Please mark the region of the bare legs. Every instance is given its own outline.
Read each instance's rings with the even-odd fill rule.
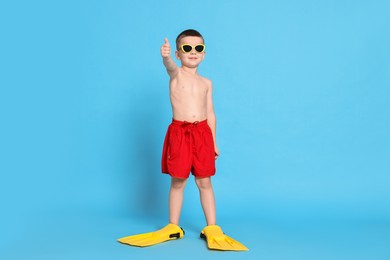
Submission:
[[[184,194],[184,190],[187,180],[187,179],[172,178],[169,196],[169,205],[170,219],[170,223],[174,224],[179,225],[180,214],[181,212]]]
[[[208,178],[196,178],[196,183],[199,189],[200,195],[201,204],[206,218],[207,225],[216,225],[216,208],[214,194],[211,182],[211,177],[206,177]]]
[[[207,225],[216,225],[216,208],[214,194],[212,186],[210,177],[206,178],[196,178],[195,180],[199,190],[201,203],[206,219]],[[179,225],[180,214],[181,212],[184,194],[184,190],[187,180],[187,179],[172,178],[169,196],[169,205],[170,219],[170,223],[174,224]]]

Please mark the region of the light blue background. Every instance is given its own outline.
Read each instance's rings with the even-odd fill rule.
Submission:
[[[390,176],[390,91],[390,3],[386,1],[254,1],[155,1],[22,1],[0,4],[0,87],[1,134],[0,139],[1,259],[166,259],[170,257],[192,259],[343,259],[390,259]],[[170,179],[160,173],[160,159],[164,135],[171,118],[167,76],[161,61],[159,50],[165,36],[173,44],[178,32],[193,27],[204,35],[208,53],[198,72],[213,80],[215,109],[217,116],[217,139],[221,154],[217,162],[217,174],[213,180],[217,199],[218,221],[226,233],[247,245],[251,251],[243,253],[211,252],[197,236],[205,223],[193,177],[187,186],[181,224],[187,233],[186,239],[143,249],[116,244],[116,238],[160,228],[168,222],[167,198]]]

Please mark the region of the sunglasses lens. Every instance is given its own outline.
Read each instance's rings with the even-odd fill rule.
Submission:
[[[183,45],[182,48],[185,53],[186,51],[186,53],[191,51],[192,49],[193,48],[189,45]]]
[[[204,46],[202,45],[197,45],[196,47],[195,45],[195,50],[198,52],[203,52],[204,50]]]

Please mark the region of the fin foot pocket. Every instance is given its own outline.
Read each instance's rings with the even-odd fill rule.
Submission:
[[[239,242],[229,237],[224,234],[219,226],[215,225],[211,225],[204,228],[200,234],[201,238],[206,240],[208,248],[213,250],[230,251],[245,251],[249,250],[249,249]]]
[[[156,231],[125,237],[118,239],[118,242],[129,245],[133,246],[144,247],[153,245],[161,243],[166,241],[179,239],[184,237],[184,230],[180,227],[174,224],[169,224],[161,229]]]

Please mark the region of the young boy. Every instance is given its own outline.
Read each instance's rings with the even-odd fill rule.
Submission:
[[[172,107],[173,119],[169,127],[165,138],[162,159],[162,172],[171,175],[171,184],[169,196],[169,225],[157,231],[123,238],[119,239],[119,242],[135,246],[149,246],[169,240],[184,237],[184,232],[179,226],[179,222],[183,199],[183,194],[190,172],[195,176],[196,185],[199,189],[201,202],[207,225],[201,233],[201,237],[206,239],[210,249],[225,250],[248,250],[244,245],[223,234],[221,228],[216,225],[216,209],[213,189],[210,177],[215,174],[215,161],[220,154],[216,142],[216,119],[212,99],[212,82],[198,74],[197,70],[199,65],[205,57],[205,49],[204,40],[201,34],[195,30],[189,29],[179,34],[176,40],[175,57],[182,62],[180,69],[171,57],[171,48],[167,38],[161,48],[161,55],[165,66],[170,77],[170,99]]]

